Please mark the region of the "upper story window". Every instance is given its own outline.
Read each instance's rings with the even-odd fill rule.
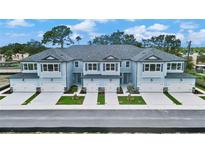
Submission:
[[[79,65],[80,64],[76,61],[77,62],[74,62],[75,67],[78,67]]]
[[[58,72],[56,71],[60,72],[60,64],[41,64],[41,71],[44,72],[48,72],[46,71],[51,72]]]
[[[103,64],[103,68],[106,68],[102,70],[106,71],[104,70],[109,71],[118,71],[118,64],[116,63],[117,64],[111,63],[112,64],[108,63],[107,64]]]
[[[183,66],[182,63],[178,63],[174,62],[172,63],[167,63],[167,70],[182,70]]]
[[[163,65],[164,64],[143,64],[143,71],[145,72],[149,72],[160,71],[164,70],[162,69]]]
[[[128,61],[126,61],[126,67],[130,67],[130,62]]]
[[[24,63],[23,66],[23,70],[37,70],[37,64],[31,63]]]
[[[87,70],[91,71],[95,71],[98,70],[99,72],[100,68],[100,64],[94,63],[89,63],[87,64],[86,62],[85,67],[86,72]]]

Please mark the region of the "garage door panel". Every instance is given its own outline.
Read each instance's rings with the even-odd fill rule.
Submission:
[[[24,83],[20,84],[14,84],[13,87],[13,91],[16,92],[35,92],[36,90],[36,85],[32,84],[29,84]]]
[[[152,84],[150,83],[143,83],[145,84],[141,84],[140,88],[140,92],[163,92],[164,85],[157,83]]]
[[[84,87],[86,87],[88,93],[89,92],[98,92],[98,88],[100,87],[104,87],[106,92],[116,92],[116,90],[119,85],[119,84],[118,80],[112,79],[113,80],[107,79],[95,79],[91,80],[87,79],[85,80],[84,81]]]
[[[55,84],[50,84],[46,83],[48,84],[42,84],[41,89],[42,92],[63,92],[64,90],[64,86],[62,85],[58,85],[57,83]]]

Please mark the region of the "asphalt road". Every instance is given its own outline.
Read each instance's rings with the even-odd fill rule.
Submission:
[[[0,110],[0,129],[7,128],[69,128],[205,128],[205,111],[199,110],[31,110],[33,111],[26,110],[10,111]]]

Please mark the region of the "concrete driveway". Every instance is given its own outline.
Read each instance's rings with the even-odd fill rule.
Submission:
[[[55,105],[59,99],[63,94],[64,93],[55,93],[51,92],[53,93],[47,93],[43,92],[41,93],[30,103],[28,104],[31,105]]]
[[[85,96],[84,100],[83,105],[97,105],[97,99],[98,93],[87,93]]]
[[[184,105],[205,105],[205,100],[204,100],[197,96],[191,93],[171,93],[172,97],[173,96],[180,102]]]
[[[20,92],[22,93],[13,93],[5,97],[4,99],[0,100],[0,106],[16,105],[20,105],[25,102],[28,98],[32,96],[34,93],[24,93]]]
[[[116,93],[110,93],[112,92],[108,93],[110,92],[105,92],[105,105],[119,105],[118,98]]]
[[[172,101],[165,95],[162,93],[141,93],[141,94],[147,105],[174,105]]]

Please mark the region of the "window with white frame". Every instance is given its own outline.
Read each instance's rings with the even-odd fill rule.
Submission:
[[[156,71],[157,72],[162,71],[162,65],[164,64],[143,64],[143,71],[146,72],[155,72]]]
[[[100,65],[96,63],[89,63],[84,66],[89,67],[85,70],[89,69],[87,70],[92,71],[100,70]]]
[[[41,71],[44,72],[60,72],[60,64],[41,64]]]
[[[130,62],[128,61],[126,61],[126,67],[130,67]]]
[[[23,70],[37,70],[37,64],[33,63],[24,63],[23,66]]]
[[[115,64],[113,63],[109,64],[111,63],[107,63],[105,66],[105,70],[108,71],[117,71],[118,70],[117,66],[118,67],[117,63]]]
[[[167,70],[182,70],[183,68],[183,66],[181,62],[176,63],[178,62],[175,62],[171,63],[167,63]]]
[[[74,63],[75,67],[78,67],[78,61],[77,61],[75,62]]]

